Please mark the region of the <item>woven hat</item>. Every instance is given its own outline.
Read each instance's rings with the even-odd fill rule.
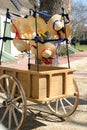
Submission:
[[[33,29],[32,31],[29,25],[28,27],[28,20],[27,19],[22,17],[18,17],[15,21],[13,20],[12,19],[12,23],[10,27],[11,32],[15,33],[19,33],[21,39],[22,35],[24,38],[31,39],[33,38]]]
[[[47,24],[46,23],[41,17],[37,16],[37,32],[38,34],[42,33],[42,34],[46,32],[47,32]],[[33,16],[29,16],[27,20],[28,20],[28,25],[30,29],[34,32],[36,32],[36,27],[35,18]]]
[[[22,51],[21,52],[30,50],[30,47],[28,43],[23,41],[24,40],[17,39],[13,39],[13,43],[15,47],[16,47],[18,51]]]
[[[56,14],[52,16],[47,23],[47,27],[48,31],[51,35],[55,35],[57,32],[57,31],[61,30],[64,26],[64,21],[62,20],[62,16],[58,14]]]
[[[41,43],[38,43],[38,58],[41,60],[44,57],[44,58],[49,58],[50,57],[50,58],[55,58],[55,55],[56,55],[56,46],[50,42],[46,42],[46,43],[42,44]],[[34,41],[31,43],[32,44],[31,50],[33,54],[35,54],[37,56],[37,51],[36,48],[34,47],[35,46],[35,42]],[[34,45],[34,46],[33,46]]]

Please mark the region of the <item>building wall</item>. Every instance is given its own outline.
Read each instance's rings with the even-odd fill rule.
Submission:
[[[3,43],[3,51],[4,51],[14,56],[18,56],[20,53],[15,47],[13,44],[13,42],[9,40],[7,40],[7,41]],[[4,29],[5,25],[6,17],[2,15],[0,15],[0,37],[3,37],[4,33]],[[11,37],[15,37],[13,33],[10,32],[10,20],[7,20],[7,22],[5,32],[5,36]],[[1,51],[2,41],[2,40],[0,40],[0,49]]]

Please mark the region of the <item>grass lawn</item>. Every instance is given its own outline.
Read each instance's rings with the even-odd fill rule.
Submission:
[[[76,44],[76,49],[80,51],[87,51],[87,45],[84,45]]]
[[[75,50],[76,48],[77,50],[82,52],[83,51],[87,51],[87,45],[81,45],[78,43],[77,42],[76,46]],[[62,50],[64,51],[60,51],[59,54],[61,56],[66,55],[67,54],[66,50]],[[75,53],[69,50],[69,54]],[[74,48],[73,44],[72,47]]]

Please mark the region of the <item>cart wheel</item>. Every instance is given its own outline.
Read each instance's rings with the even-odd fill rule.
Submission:
[[[78,88],[76,84],[75,80],[73,80],[76,92],[77,93],[75,93],[71,96],[66,96],[63,98],[61,98],[61,97],[55,100],[56,101],[51,101],[47,102],[47,105],[51,112],[55,115],[62,118],[65,117],[67,117],[73,114],[75,111],[78,105],[79,99],[79,95]]]
[[[25,96],[24,91],[21,85],[15,77],[9,75],[3,74],[5,75],[0,76],[0,125],[1,125],[5,128],[7,129],[5,130],[19,130],[21,127],[24,121],[26,114],[26,100]]]

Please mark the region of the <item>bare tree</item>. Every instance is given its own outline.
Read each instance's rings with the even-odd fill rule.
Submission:
[[[87,31],[87,1],[85,0],[83,1],[78,2],[76,0],[74,4],[73,2],[72,11],[72,23],[71,21],[72,27],[72,36],[76,36],[79,40],[81,34],[83,31]],[[84,2],[85,1],[85,4]]]
[[[52,13],[52,15],[56,13],[60,13],[60,12],[62,5],[63,0],[41,0],[41,10],[47,10],[51,15]]]

